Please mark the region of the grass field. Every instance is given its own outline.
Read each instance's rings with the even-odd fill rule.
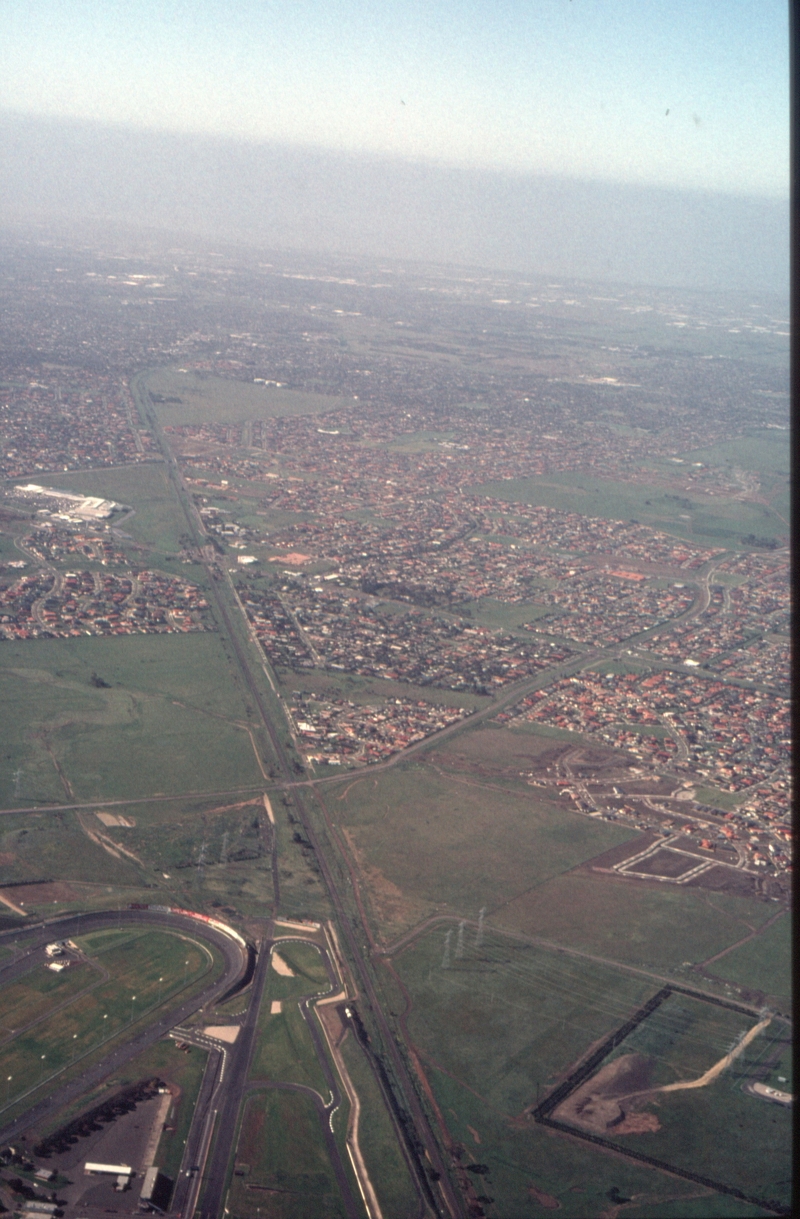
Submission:
[[[204,982],[210,971],[221,968],[222,960],[213,948],[162,931],[95,932],[76,941],[99,968],[99,973],[84,966],[71,966],[84,982],[84,988],[69,998],[67,1004],[35,1024],[18,1026],[15,1035],[3,1048],[4,1070],[10,1078],[8,1099],[0,1097],[9,1117],[15,1109],[15,1099],[73,1069],[80,1071],[80,1060],[88,1061],[120,1033],[127,1030],[156,1008],[181,993],[189,993]],[[15,1000],[14,988],[6,988],[0,1004],[4,1004],[7,991],[11,1002]]]
[[[789,477],[791,456],[789,432],[773,429],[755,429],[738,439],[722,442],[710,447],[694,450],[683,455],[685,462],[702,462],[708,465],[737,467],[762,474]]]
[[[727,1054],[740,1036],[757,1023],[757,1019],[680,993],[674,993],[644,1020],[605,1061],[610,1063],[622,1055],[637,1053],[651,1059],[652,1067],[647,1086],[657,1087],[697,1079]]]
[[[780,1029],[771,1026],[745,1050],[744,1054],[707,1087],[659,1094],[648,1107],[660,1124],[658,1131],[614,1137],[613,1131],[608,1134],[612,1141],[739,1189],[752,1196],[790,1204],[791,1190],[792,1113],[789,1107],[769,1104],[742,1091],[742,1085],[756,1073],[760,1060],[768,1054]],[[679,1070],[684,1079],[687,1060],[698,1065],[703,1055],[705,1032],[709,1032],[708,1060],[729,1048],[722,1033],[723,1019],[710,1015],[693,1020],[690,1035],[676,1035],[677,1019],[675,1014],[660,1035],[647,1019],[620,1048],[647,1053],[661,1050],[664,1073],[673,1068],[678,1057],[685,1061]],[[731,1013],[730,1029],[747,1027],[748,1021]],[[692,1004],[683,996],[677,997],[684,1015]],[[669,1044],[669,1034],[675,1036],[675,1045]],[[672,1007],[674,999],[669,999],[664,1008]]]
[[[565,870],[632,836],[630,830],[583,818],[519,783],[516,788],[450,778],[431,765],[411,765],[374,775],[365,775],[331,791],[326,800],[360,867],[376,925],[387,938],[435,911],[448,911],[475,918],[482,905],[491,908],[526,893]]]
[[[465,929],[463,955],[459,957],[457,931],[450,936],[448,964],[445,955],[446,928],[438,926],[394,959],[394,966],[411,995],[413,1004],[408,1024],[411,1037],[426,1059],[476,1091],[491,1109],[512,1119],[537,1102],[537,1088],[544,1094],[593,1041],[611,1032],[659,987],[651,980],[593,962],[580,960],[487,931],[479,946],[475,928]]]
[[[198,424],[208,422],[232,423],[261,418],[312,414],[341,409],[349,401],[338,397],[296,391],[218,377],[195,372],[181,373],[174,369],[164,368],[148,374],[144,381],[151,393],[165,397],[180,397],[180,402],[155,402],[154,408],[162,424]]]
[[[791,916],[785,915],[758,936],[730,952],[709,967],[717,976],[764,992],[772,1002],[788,1005],[791,1001],[792,981],[792,937]]]
[[[484,1204],[487,1215],[503,1219],[559,1205],[563,1214],[578,1219],[606,1215],[617,1196],[657,1201],[697,1194],[697,1186],[671,1179],[574,1141],[551,1135],[524,1115],[524,1111],[569,1071],[589,1047],[621,1024],[657,988],[657,984],[598,963],[577,961],[550,950],[515,943],[489,931],[482,945],[476,945],[474,928],[467,932],[463,957],[455,958],[456,936],[452,936],[449,968],[442,968],[444,928],[436,928],[399,955],[393,963],[409,991],[413,1006],[407,1023],[452,1139],[461,1147],[461,1164],[486,1164],[490,1173],[472,1178],[478,1193],[495,1200]],[[759,1214],[751,1208],[739,1214]]]
[[[379,1088],[361,1050],[349,1032],[340,1046],[347,1070],[360,1101],[359,1143],[366,1166],[386,1219],[414,1214],[417,1195]]]
[[[242,787],[262,779],[247,728],[249,717],[238,675],[217,634],[6,642],[0,653],[0,726],[3,744],[0,760],[0,803],[6,805],[139,796]],[[95,674],[108,685],[100,689],[90,683]]]
[[[244,1166],[244,1176],[234,1175],[228,1199],[228,1210],[239,1219],[307,1219],[312,1215],[343,1219],[346,1213],[325,1147],[318,1117],[309,1098],[301,1094],[270,1090],[248,1098],[244,1109],[236,1155],[237,1166]]]
[[[671,1177],[615,1155],[609,1155],[581,1141],[556,1135],[531,1121],[509,1122],[505,1116],[486,1105],[468,1088],[440,1070],[428,1068],[429,1080],[452,1137],[461,1150],[461,1165],[485,1165],[490,1172],[477,1177],[465,1171],[479,1197],[493,1200],[481,1203],[489,1219],[542,1215],[558,1210],[559,1219],[610,1219],[614,1215],[636,1219],[762,1219],[765,1211],[675,1177]]]
[[[634,884],[589,873],[572,873],[555,878],[486,913],[497,924],[613,960],[658,971],[680,971],[683,965],[701,962],[746,936],[753,926],[764,922],[775,911],[768,904],[716,893],[710,896],[700,889],[663,885]]]
[[[514,502],[520,502],[617,520],[636,520],[640,523],[691,540],[701,546],[740,546],[747,535],[769,538],[784,536],[787,531],[787,525],[768,506],[718,497],[706,499],[682,494],[680,506],[664,492],[650,486],[600,480],[591,474],[549,474],[546,480],[534,478],[519,478],[487,483],[473,489],[474,493]],[[690,517],[688,521],[681,518],[682,512]]]

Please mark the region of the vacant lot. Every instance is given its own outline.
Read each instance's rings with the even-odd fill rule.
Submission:
[[[326,798],[335,821],[340,824],[359,866],[377,928],[387,937],[430,913],[441,910],[475,918],[482,905],[492,909],[540,886],[543,882],[631,836],[630,831],[588,819],[559,806],[532,788],[519,784],[517,789],[465,779],[459,783],[428,765],[411,765],[350,781]]]
[[[259,1094],[246,1101],[236,1154],[237,1173],[233,1177],[228,1206],[231,1212],[241,1219],[251,1219],[268,1215],[277,1219],[306,1219],[312,1215],[343,1219],[345,1211],[320,1130],[320,1121],[309,1098],[301,1094],[275,1090]]]
[[[4,644],[0,658],[0,721],[4,747],[0,759],[0,801],[4,805],[140,796],[241,787],[261,780],[248,728],[248,713],[236,673],[216,634],[185,635],[14,642]]]
[[[326,395],[301,392],[250,382],[236,381],[196,372],[181,373],[173,369],[161,369],[146,376],[146,385],[152,394],[181,401],[155,401],[155,409],[162,424],[199,424],[207,422],[233,423],[268,417],[312,414],[341,409],[348,400]]]

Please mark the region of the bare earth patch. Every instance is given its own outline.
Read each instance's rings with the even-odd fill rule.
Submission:
[[[589,1080],[568,1097],[554,1112],[555,1118],[599,1134],[613,1130],[614,1134],[655,1132],[661,1127],[655,1114],[637,1112],[638,1106],[646,1102],[646,1096],[632,1095],[646,1093],[651,1073],[651,1060],[639,1054],[626,1054],[605,1065]]]
[[[543,1191],[532,1185],[528,1185],[528,1192],[531,1197],[542,1206],[548,1209],[560,1209],[561,1204],[557,1199]]]
[[[281,976],[290,977],[294,977],[295,973],[284,959],[280,955],[277,951],[273,950],[271,961],[272,968]]]

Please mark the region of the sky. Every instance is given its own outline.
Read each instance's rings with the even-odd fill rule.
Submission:
[[[789,195],[788,5],[774,0],[398,0],[3,0],[0,46],[0,110],[12,115],[87,120],[141,130],[229,137],[242,141],[349,154],[368,154],[445,167],[713,192],[781,200]]]

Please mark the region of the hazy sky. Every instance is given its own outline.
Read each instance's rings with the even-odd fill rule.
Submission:
[[[785,198],[788,193],[788,58],[787,5],[779,0],[424,0],[78,0],[3,0],[0,46],[0,108],[18,113],[95,119],[160,130],[218,134],[321,148],[387,154],[448,164]]]

